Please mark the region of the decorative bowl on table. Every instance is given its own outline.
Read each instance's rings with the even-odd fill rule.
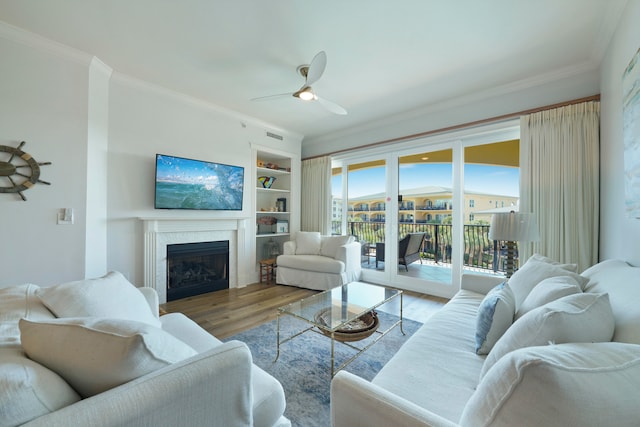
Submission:
[[[372,335],[379,327],[379,320],[376,312],[372,310],[353,320],[334,332],[334,339],[341,342],[345,342],[358,341],[366,338]],[[331,320],[331,308],[327,308],[321,310],[314,316],[316,323],[329,327]],[[326,336],[331,337],[331,332],[321,328],[317,328]]]

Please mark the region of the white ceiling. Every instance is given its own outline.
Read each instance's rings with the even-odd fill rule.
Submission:
[[[0,0],[0,20],[94,55],[116,71],[186,94],[303,135],[308,139],[361,126],[461,96],[488,91],[501,86],[542,79],[598,67],[627,0],[235,0]],[[325,74],[313,87],[317,94],[346,108],[348,116],[331,115],[316,102],[307,103],[292,97],[256,103],[251,98],[296,91],[304,82],[295,69],[308,62],[322,49],[328,58]]]

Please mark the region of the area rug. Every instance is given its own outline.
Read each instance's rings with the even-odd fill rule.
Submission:
[[[309,331],[281,345],[279,359],[274,362],[277,348],[275,320],[231,337],[226,340],[239,340],[245,342],[251,350],[254,363],[278,379],[283,385],[287,402],[285,416],[290,419],[294,427],[330,427],[330,356],[331,346],[330,339],[318,333]],[[420,327],[421,323],[407,319],[403,319],[404,336],[397,326],[343,369],[370,381],[407,339]],[[305,328],[308,324],[288,316],[281,316],[281,340]],[[336,366],[349,359],[356,351],[340,343],[335,343]],[[384,330],[399,317],[379,311],[380,330]],[[352,344],[363,347],[373,339],[369,338]]]

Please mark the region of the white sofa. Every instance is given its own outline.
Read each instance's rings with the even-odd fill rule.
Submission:
[[[325,290],[348,283],[359,280],[361,273],[361,244],[352,236],[328,236],[322,235],[318,232],[296,232],[293,240],[285,242],[283,246],[283,254],[277,257],[276,283],[295,286],[317,290]]]
[[[570,272],[573,266],[555,264],[536,254],[506,284],[495,289],[496,278],[478,275],[465,275],[459,292],[412,336],[371,382],[344,371],[338,373],[331,383],[331,412],[333,427],[382,426],[639,426],[640,420],[640,269],[618,260],[603,261],[578,275]],[[488,333],[486,317],[479,314],[492,313]]]
[[[285,398],[281,383],[253,364],[248,346],[238,341],[222,343],[181,313],[158,315],[158,298],[154,289],[133,287],[120,273],[111,272],[102,278],[80,281],[46,288],[25,284],[0,289],[0,426],[60,427],[77,426],[291,426],[284,416]]]

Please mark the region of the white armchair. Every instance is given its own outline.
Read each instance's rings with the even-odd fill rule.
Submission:
[[[325,290],[351,282],[359,280],[361,273],[361,265],[360,261],[361,245],[351,236],[323,236],[318,232],[297,232],[292,240],[284,243],[283,254],[277,257],[276,283],[290,285],[317,290]]]

